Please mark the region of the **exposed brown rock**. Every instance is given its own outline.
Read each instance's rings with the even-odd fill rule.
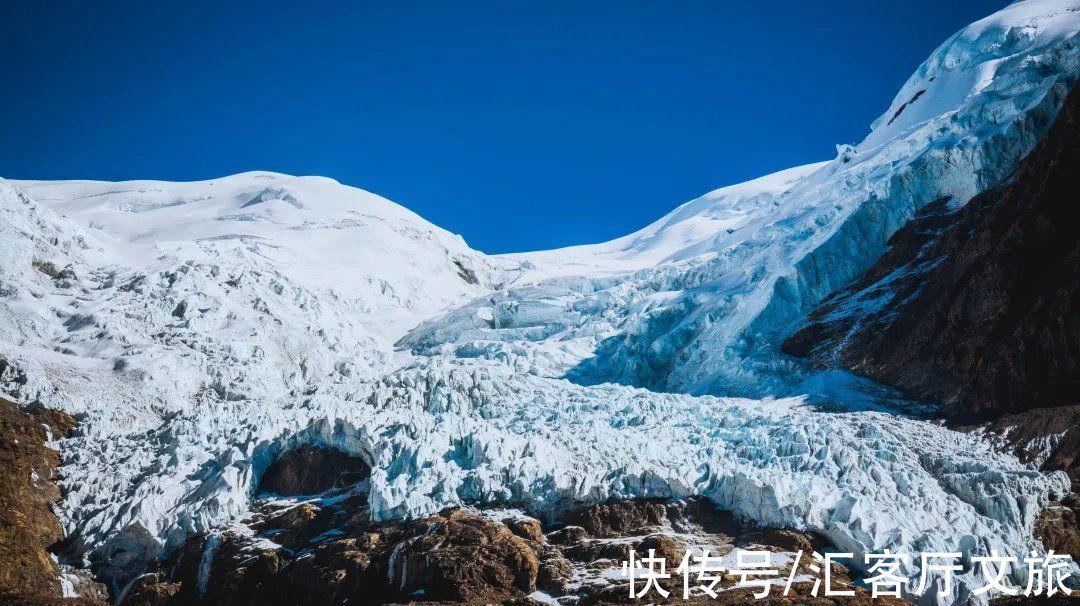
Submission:
[[[102,605],[111,603],[110,596],[106,585],[95,580],[91,572],[85,569],[76,569],[68,568],[66,572],[67,579],[72,585],[73,592],[79,597],[83,604],[91,604]]]
[[[573,572],[572,564],[557,547],[549,545],[540,545],[538,553],[539,561],[536,584],[538,589],[556,595],[561,595],[565,592],[567,585],[571,580]]]
[[[1080,562],[1080,502],[1076,495],[1069,495],[1065,500],[1042,511],[1036,525],[1035,536],[1041,540],[1047,549],[1051,549],[1055,552],[1069,554],[1074,561]]]
[[[644,537],[638,537],[636,541],[622,542],[609,541],[604,538],[587,538],[560,547],[563,553],[572,560],[582,562],[593,562],[599,560],[607,560],[618,561],[627,559],[629,551],[633,550],[637,553],[637,546]]]
[[[523,517],[455,508],[424,520],[375,523],[363,521],[364,503],[352,496],[331,502],[345,505],[335,516],[330,513],[338,505],[312,503],[264,511],[248,522],[255,532],[273,532],[270,538],[278,541],[287,531],[290,548],[277,548],[255,539],[231,533],[222,534],[215,547],[205,536],[190,540],[180,555],[157,574],[141,578],[131,588],[122,606],[187,606],[199,603],[198,579],[208,560],[211,564],[201,602],[231,606],[305,606],[349,604],[478,604],[535,605],[529,596],[537,587],[553,596],[567,597],[583,606],[593,604],[648,603],[628,598],[628,582],[612,574],[632,551],[666,558],[667,570],[673,574],[687,550],[709,548],[713,555],[725,555],[738,544],[743,548],[782,551],[814,544],[809,536],[790,530],[755,530],[739,536],[730,533],[730,517],[703,500],[662,502],[657,500],[615,501],[570,512],[554,523],[560,526],[571,520],[589,524],[593,532],[571,525],[543,534],[541,525]],[[808,584],[796,586],[796,594],[784,598],[777,584],[771,598],[754,602],[750,590],[733,590],[734,577],[725,578],[720,598],[711,601],[697,594],[684,602],[679,574],[664,582],[672,596],[657,603],[718,604],[872,604],[865,590],[850,598],[811,598]],[[840,565],[834,583],[848,585],[851,579]],[[878,600],[875,604],[901,604],[892,600]]]
[[[556,530],[548,534],[546,538],[550,543],[562,545],[576,542],[589,535],[588,531],[580,526],[571,525]]]
[[[468,511],[452,510],[448,515],[431,519],[426,533],[408,542],[402,550],[392,555],[389,564],[389,575],[406,595],[420,590],[425,599],[474,602],[479,601],[497,601],[534,592],[539,561],[536,554],[527,542],[502,525]]]
[[[421,521],[380,524],[357,524],[350,516],[329,518],[320,509],[307,504],[262,516],[256,523],[260,529],[287,521],[291,550],[228,532],[216,539],[197,537],[190,540],[174,561],[155,577],[139,579],[122,604],[126,606],[179,606],[200,602],[228,606],[378,604],[419,601],[454,603],[489,603],[523,598],[534,590],[539,560],[529,541],[519,537],[502,524],[467,510],[456,509]],[[201,563],[211,562],[203,591],[199,587]],[[331,535],[323,525],[330,519],[346,522]]]
[[[606,537],[638,532],[643,529],[661,525],[667,518],[667,511],[663,502],[659,500],[619,500],[587,507],[566,516],[566,523],[584,528],[589,534],[599,537]]]
[[[537,543],[542,543],[545,541],[542,526],[539,520],[528,518],[509,517],[502,520],[502,523],[516,535],[527,540]]]
[[[256,530],[274,530],[273,538],[274,542],[290,549],[302,548],[315,536],[330,527],[327,523],[320,523],[319,516],[325,515],[322,509],[314,504],[304,503],[267,516],[252,525]]]
[[[271,596],[281,591],[281,573],[287,564],[282,551],[270,548],[251,549],[240,541],[225,540],[213,551],[213,566],[203,598],[206,602],[220,606],[248,606],[267,601],[265,597],[260,600],[253,599],[254,596]],[[189,583],[181,589],[194,589],[198,592],[198,585],[194,587]]]
[[[153,573],[137,578],[128,589],[123,604],[138,604],[142,606],[169,606],[176,603],[177,597],[181,589],[181,584],[177,582],[168,582],[161,573]]]
[[[639,556],[647,556],[651,554],[654,557],[663,557],[673,567],[677,567],[682,560],[687,550],[687,544],[675,537],[663,534],[654,534],[644,538],[641,542],[636,545],[635,550]]]
[[[761,544],[771,546],[784,551],[811,553],[818,547],[814,542],[812,538],[803,533],[789,529],[767,529],[762,531],[753,537],[755,541]]]
[[[46,410],[23,411],[13,402],[0,397],[0,603],[45,604],[62,597],[59,568],[49,555],[48,548],[63,538],[62,528],[50,506],[61,497],[55,481],[56,470],[60,463],[59,454],[47,445],[48,440],[67,436],[77,423],[69,416],[61,412]],[[79,601],[85,604],[97,603],[91,595]]]

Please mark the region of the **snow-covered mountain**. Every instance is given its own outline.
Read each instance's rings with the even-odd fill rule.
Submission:
[[[778,348],[816,303],[863,273],[887,248],[887,239],[922,207],[947,196],[956,207],[1005,178],[1045,133],[1080,72],[1080,1],[1028,0],[1011,6],[951,36],[912,76],[860,145],[839,147],[838,157],[712,192],[686,204],[641,231],[608,243],[492,258],[472,250],[460,239],[385,199],[323,178],[251,173],[197,183],[0,181],[0,377],[5,393],[78,415],[80,432],[63,444],[65,494],[59,508],[74,554],[120,584],[197,533],[228,525],[247,512],[262,474],[279,454],[299,443],[323,444],[363,458],[371,467],[370,503],[375,518],[419,516],[462,502],[514,502],[539,514],[610,497],[703,495],[749,520],[819,532],[847,551],[962,551],[968,554],[1042,549],[1031,533],[1038,510],[1070,487],[1064,473],[1043,474],[979,438],[891,412],[875,397],[879,386],[813,371]],[[978,579],[974,569],[948,594],[930,598],[948,605]]]
[[[947,196],[957,206],[1004,178],[1046,130],[1077,74],[1076,8],[1070,2],[1020,2],[953,35],[915,72],[861,144],[841,147],[834,161],[793,169],[709,194],[683,206],[642,231],[606,244],[515,256],[525,276],[488,299],[435,320],[413,332],[403,343],[421,354],[461,350],[458,355],[509,359],[520,370],[590,382],[611,381],[665,391],[760,397],[790,392],[808,377],[778,352],[778,342],[819,300],[861,275],[886,249],[887,238],[928,203]],[[637,270],[619,275],[604,270],[601,279],[584,279],[592,268]]]

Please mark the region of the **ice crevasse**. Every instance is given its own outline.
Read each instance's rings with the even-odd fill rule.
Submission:
[[[424,515],[455,503],[514,502],[540,515],[611,497],[703,495],[749,520],[821,532],[846,551],[1017,553],[1042,549],[1031,534],[1038,511],[1069,488],[1065,474],[1043,474],[991,449],[982,438],[902,415],[871,410],[820,412],[806,368],[778,352],[778,345],[816,302],[859,275],[885,250],[887,238],[926,204],[946,197],[956,206],[1003,179],[1046,131],[1080,71],[1080,2],[1026,0],[955,33],[918,68],[861,144],[839,148],[837,158],[721,189],[687,203],[643,230],[611,242],[535,253],[488,257],[399,205],[328,179],[255,172],[195,183],[0,181],[0,378],[7,393],[77,414],[81,429],[63,445],[65,494],[58,509],[76,555],[118,579],[131,576],[196,533],[227,525],[246,513],[262,473],[281,452],[301,442],[327,445],[364,458],[371,466],[371,514],[379,519]],[[927,600],[945,605],[967,598],[981,571],[971,568],[947,595],[932,589]]]

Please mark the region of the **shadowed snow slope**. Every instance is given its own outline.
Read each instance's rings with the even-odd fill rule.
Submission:
[[[646,229],[606,244],[489,258],[411,212],[374,195],[322,178],[250,173],[198,183],[0,182],[0,378],[5,392],[83,416],[79,434],[66,441],[61,515],[71,539],[70,552],[121,584],[194,533],[228,524],[246,512],[262,474],[281,453],[299,443],[332,446],[371,465],[371,513],[377,518],[424,515],[447,505],[476,501],[514,501],[539,513],[614,496],[707,496],[747,519],[819,531],[849,550],[961,550],[970,554],[1038,549],[1031,532],[1038,510],[1068,486],[1064,474],[1043,475],[976,438],[920,421],[875,412],[823,413],[807,407],[807,372],[777,351],[780,341],[816,302],[863,272],[885,249],[887,238],[926,204],[948,196],[956,206],[1005,177],[1048,128],[1077,74],[1077,2],[1028,1],[1013,5],[951,37],[913,76],[861,145],[840,147],[838,158],[721,189],[684,205]],[[973,572],[935,602],[952,603],[976,580]]]

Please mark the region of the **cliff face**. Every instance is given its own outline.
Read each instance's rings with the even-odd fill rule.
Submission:
[[[1030,409],[1076,403],[1080,387],[1080,242],[1076,221],[1080,187],[1080,91],[1073,90],[1048,134],[1003,184],[972,199],[958,210],[951,211],[947,199],[931,205],[890,239],[891,248],[859,281],[831,296],[810,315],[809,323],[784,342],[784,352],[811,359],[819,367],[841,367],[902,389],[918,400],[939,402],[947,415],[957,422],[976,422]]]
[[[80,599],[63,602],[78,605],[104,604],[104,588],[88,581],[83,576],[69,575],[62,577],[60,568],[50,556],[48,548],[63,538],[62,527],[50,507],[60,498],[60,491],[54,481],[60,457],[47,443],[67,435],[76,424],[68,414],[55,411],[25,412],[8,400],[0,397],[0,603],[45,604],[78,594]],[[65,592],[63,582],[69,587]]]

